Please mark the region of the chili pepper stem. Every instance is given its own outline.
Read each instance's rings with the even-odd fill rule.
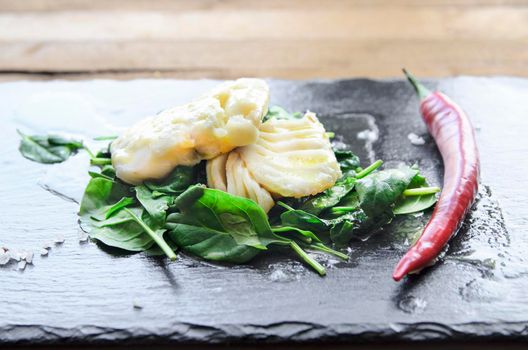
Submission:
[[[411,74],[404,68],[403,67],[403,72],[407,78],[408,80],[414,88],[417,94],[421,100],[425,99],[428,95],[429,96],[432,92],[429,90],[422,84]]]

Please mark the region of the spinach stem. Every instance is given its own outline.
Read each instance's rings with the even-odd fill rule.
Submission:
[[[90,162],[93,165],[108,165],[112,164],[111,159],[107,158],[105,158],[91,157]]]
[[[93,138],[93,140],[100,141],[110,140],[114,140],[119,136],[113,135],[109,135],[107,136],[98,136]]]
[[[334,214],[339,215],[355,211],[359,208],[356,207],[342,206],[335,206],[337,207],[330,208],[329,211],[330,214]]]
[[[442,190],[438,187],[421,187],[423,188],[418,188],[406,189],[403,193],[404,196],[419,196],[433,194],[441,191]]]
[[[289,242],[290,247],[309,265],[316,270],[319,274],[319,275],[324,276],[326,275],[326,271],[324,267],[315,260],[308,255],[295,241],[291,240]]]
[[[306,231],[298,229],[292,229],[292,228],[288,226],[286,227],[272,227],[272,232],[275,233],[293,232],[298,234],[297,238],[298,237],[301,240],[306,243],[310,243],[312,242],[312,238],[308,237],[302,235],[302,232],[306,232]]]
[[[91,159],[95,158],[95,156],[91,150],[85,145],[83,143],[82,147],[88,154],[89,155]]]
[[[295,210],[295,209],[289,206],[283,202],[279,201],[278,200],[277,204],[282,207],[288,210],[293,210],[291,211]]]
[[[164,252],[172,261],[176,260],[176,255],[163,238],[155,233],[148,225],[146,225],[144,221],[137,216],[129,209],[125,207],[123,210],[127,212],[149,235]]]
[[[335,133],[333,132],[326,132],[327,137],[331,139],[335,137]]]
[[[377,160],[372,164],[355,175],[358,180],[368,175],[375,170],[380,167],[383,163],[383,161],[381,160]]]
[[[309,248],[312,249],[317,250],[328,253],[332,255],[336,256],[344,260],[348,260],[349,259],[348,255],[345,254],[330,248],[320,243],[314,243],[316,244],[311,244]]]

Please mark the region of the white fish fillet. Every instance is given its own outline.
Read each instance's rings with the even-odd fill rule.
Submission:
[[[249,171],[258,183],[275,197],[293,197],[298,198],[319,193],[331,187],[341,175],[340,168],[325,130],[313,112],[307,112],[302,119],[270,119],[261,125],[258,140],[253,144],[238,149]]]
[[[208,161],[206,166],[208,185],[209,187],[225,191],[231,194],[251,199],[258,204],[267,212],[274,206],[274,201],[270,193],[258,184],[248,170],[244,162],[241,158],[238,150],[234,150],[227,154],[223,154],[215,158]]]
[[[238,147],[254,143],[258,137],[258,132],[263,116],[267,113],[269,98],[269,87],[265,81],[258,79],[243,78],[235,81],[229,81],[220,85],[193,102],[166,110],[155,116],[147,117],[128,129],[111,144],[112,162],[118,177],[128,183],[137,184],[149,179],[159,179],[165,176],[178,165],[194,165],[205,159],[210,159]]]

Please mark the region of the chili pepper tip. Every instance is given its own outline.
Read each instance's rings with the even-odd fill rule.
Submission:
[[[413,265],[414,261],[409,259],[406,254],[399,262],[396,267],[394,271],[392,276],[395,281],[399,281],[404,277],[410,272],[413,271]]]

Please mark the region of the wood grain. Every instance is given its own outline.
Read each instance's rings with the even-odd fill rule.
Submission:
[[[528,76],[528,1],[412,0],[285,1],[220,1],[206,0],[187,2],[159,1],[51,1],[47,0],[11,1],[0,0],[0,79],[65,77],[80,78],[90,74],[107,77],[129,78],[137,76],[191,78],[231,78],[245,75],[301,79],[318,77],[327,78],[359,76],[374,77],[399,77],[401,67],[405,65],[421,76],[443,76],[463,74],[484,75],[511,75]]]

